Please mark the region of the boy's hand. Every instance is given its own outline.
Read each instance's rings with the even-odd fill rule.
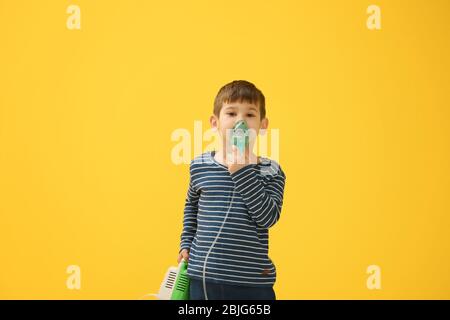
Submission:
[[[247,148],[244,151],[244,153],[241,153],[238,148],[234,145],[231,146],[232,152],[231,158],[227,159],[227,163],[229,172],[233,173],[246,166],[250,164],[257,164],[257,156]]]
[[[178,262],[179,264],[183,257],[187,263],[189,259],[189,250],[187,249],[183,249],[179,254],[177,261],[177,264]]]

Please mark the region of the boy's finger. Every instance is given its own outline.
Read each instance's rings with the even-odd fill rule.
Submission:
[[[237,147],[234,145],[233,144],[231,148],[232,154],[231,163],[233,164],[237,162],[238,156],[237,151]]]
[[[242,159],[242,155],[239,149],[236,145],[233,145],[232,148],[234,157],[234,161],[237,162]]]
[[[241,164],[245,164],[247,159],[247,154],[245,149],[244,152],[241,152],[241,150],[235,146],[236,154],[236,163]]]

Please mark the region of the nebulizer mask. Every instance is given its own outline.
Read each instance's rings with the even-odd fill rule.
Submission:
[[[249,128],[245,120],[238,120],[231,131],[231,135],[230,140],[231,144],[236,146],[240,152],[242,154],[243,154],[245,150],[249,145],[249,141],[250,137],[249,132]]]

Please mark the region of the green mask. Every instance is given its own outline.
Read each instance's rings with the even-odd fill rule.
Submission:
[[[243,120],[241,120],[237,122],[233,128],[231,136],[231,144],[236,146],[240,151],[242,154],[247,146],[248,148],[249,142],[249,133],[247,123]]]

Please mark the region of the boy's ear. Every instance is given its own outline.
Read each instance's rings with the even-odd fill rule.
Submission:
[[[213,130],[217,130],[218,128],[219,121],[217,117],[215,116],[217,115],[211,115],[210,118],[210,123],[211,127]]]
[[[261,132],[262,135],[266,134],[264,133],[266,132],[264,131],[268,128],[269,122],[268,118],[263,118],[261,121],[260,130],[263,129],[265,130]]]

